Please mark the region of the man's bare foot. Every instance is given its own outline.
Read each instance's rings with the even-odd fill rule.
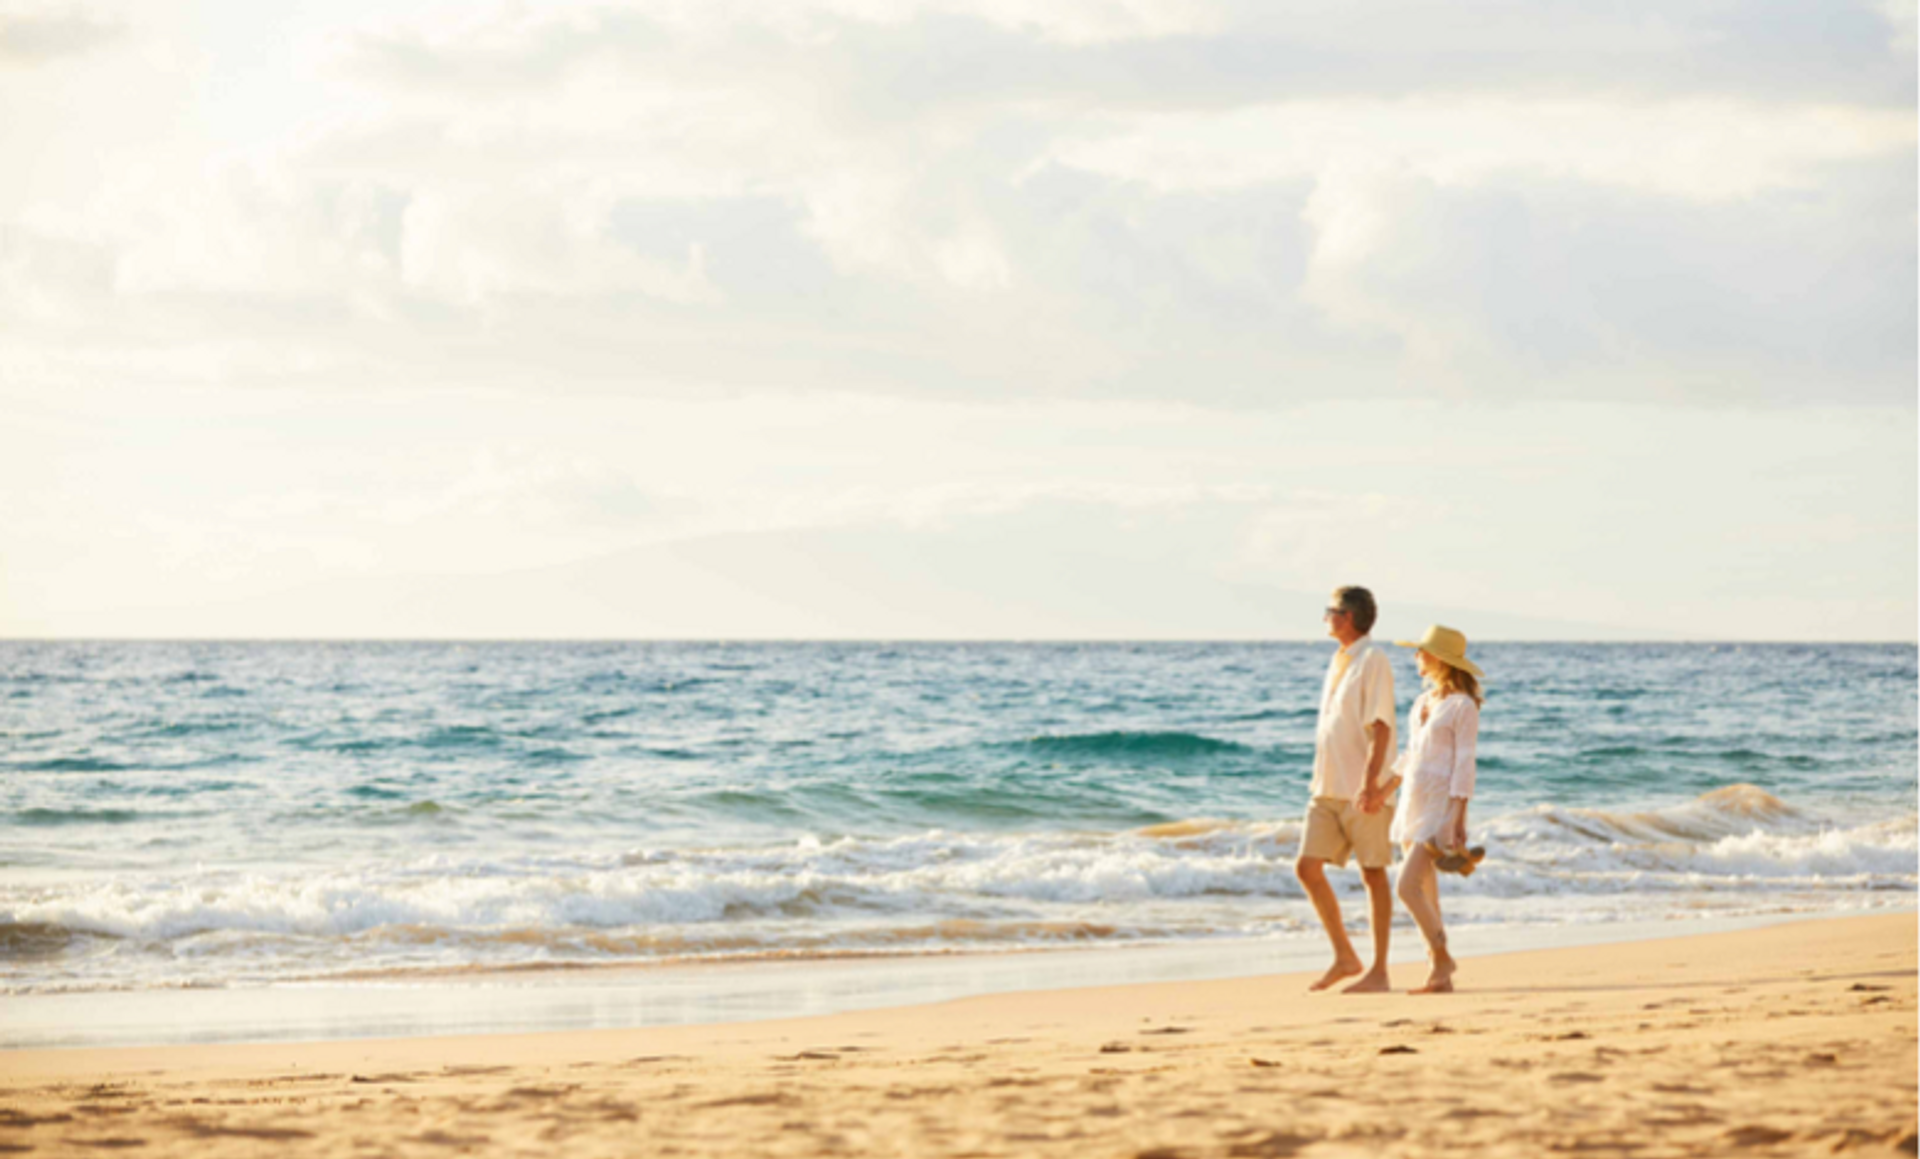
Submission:
[[[1362,973],[1363,965],[1357,958],[1348,960],[1337,960],[1323,976],[1309,987],[1310,991],[1316,992],[1328,989],[1343,979]]]
[[[1367,972],[1360,980],[1341,991],[1348,994],[1359,993],[1385,993],[1391,990],[1386,969],[1382,967],[1377,967]]]

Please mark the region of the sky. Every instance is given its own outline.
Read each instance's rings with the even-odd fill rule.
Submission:
[[[1915,640],[1917,623],[1916,38],[1912,3],[1508,0],[799,0],[531,3],[0,0],[0,637],[1297,639],[1317,637],[1328,589],[1359,582],[1379,596],[1384,634],[1445,622],[1478,639]]]

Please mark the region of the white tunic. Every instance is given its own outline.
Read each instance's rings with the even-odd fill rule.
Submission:
[[[1365,635],[1335,653],[1326,677],[1318,723],[1310,796],[1356,801],[1364,785],[1369,746],[1366,729],[1372,724],[1381,721],[1388,726],[1386,753],[1393,753],[1396,710],[1391,662],[1385,653]],[[1349,658],[1343,670],[1340,661],[1343,653]],[[1382,765],[1381,780],[1387,779],[1386,764]]]
[[[1406,847],[1435,839],[1446,823],[1449,798],[1471,798],[1475,783],[1479,708],[1470,696],[1457,693],[1437,701],[1431,691],[1418,696],[1410,710],[1407,748],[1395,765],[1395,770],[1403,779],[1403,799],[1391,831],[1392,839]],[[1430,703],[1432,707],[1424,723],[1420,716]]]

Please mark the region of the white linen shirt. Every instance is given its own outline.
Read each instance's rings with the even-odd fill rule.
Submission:
[[[1348,801],[1357,800],[1364,786],[1368,752],[1367,727],[1377,721],[1387,724],[1386,758],[1382,762],[1381,780],[1385,779],[1395,748],[1396,714],[1392,668],[1387,654],[1364,635],[1335,654],[1328,667],[1319,716],[1310,795]],[[1345,672],[1337,682],[1334,675],[1342,651],[1352,657]]]
[[[1475,787],[1477,772],[1477,741],[1479,726],[1479,707],[1469,695],[1457,694],[1436,700],[1432,693],[1422,693],[1410,711],[1410,734],[1407,751],[1397,764],[1397,771],[1409,782],[1419,781],[1444,788],[1443,797],[1471,799]],[[1430,705],[1426,722],[1419,720],[1422,704]]]

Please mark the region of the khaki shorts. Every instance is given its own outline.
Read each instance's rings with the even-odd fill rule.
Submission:
[[[1392,864],[1393,850],[1389,834],[1395,807],[1389,803],[1373,814],[1362,813],[1354,802],[1333,798],[1317,797],[1312,799],[1306,817],[1306,829],[1299,856],[1326,861],[1344,868],[1351,853],[1362,869],[1385,868]]]

